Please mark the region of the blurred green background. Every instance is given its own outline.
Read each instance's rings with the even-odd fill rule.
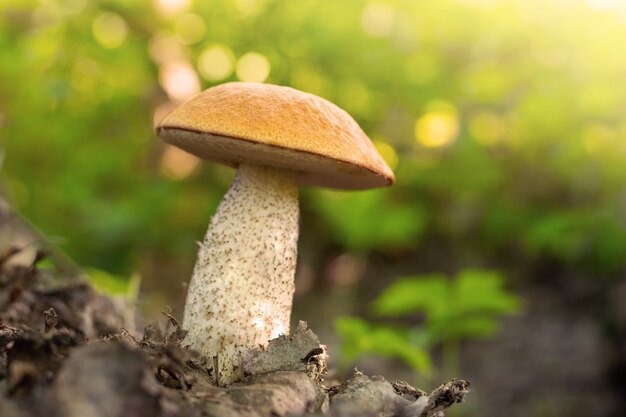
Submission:
[[[352,366],[432,387],[446,374],[472,379],[475,392],[460,414],[491,416],[619,416],[626,410],[626,2],[615,0],[232,0],[108,0],[2,0],[0,7],[0,133],[5,199],[106,288],[123,291],[131,274],[141,283],[140,307],[151,321],[166,304],[179,315],[198,242],[233,174],[231,169],[205,163],[156,139],[152,127],[172,108],[206,87],[234,79],[287,85],[328,98],[354,115],[397,175],[397,185],[387,189],[349,193],[318,189],[303,189],[299,271],[294,319],[305,319],[331,346],[331,354],[344,371]],[[5,233],[3,243],[15,238]]]

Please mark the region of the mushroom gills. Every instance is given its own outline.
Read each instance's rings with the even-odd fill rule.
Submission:
[[[236,177],[212,218],[200,250],[189,286],[182,327],[189,331],[183,343],[200,353],[215,368],[213,372],[219,385],[228,384],[242,377],[240,369],[242,353],[258,345],[266,346],[269,340],[288,333],[294,289],[294,278],[296,266],[299,212],[297,174],[291,171],[245,164],[238,166]]]

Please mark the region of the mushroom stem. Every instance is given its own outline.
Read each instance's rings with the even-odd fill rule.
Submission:
[[[259,345],[266,346],[269,340],[289,332],[296,263],[299,209],[296,175],[291,171],[241,164],[231,186],[212,218],[198,256],[188,291],[182,326],[189,331],[184,341],[187,346],[200,352],[212,369],[218,385],[228,384],[243,376],[240,371],[242,352]]]

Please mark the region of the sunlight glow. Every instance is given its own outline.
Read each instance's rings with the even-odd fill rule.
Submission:
[[[617,1],[615,0],[587,0],[586,2],[589,8],[599,10],[608,11],[614,9],[617,5]]]
[[[232,51],[226,45],[215,44],[205,49],[199,56],[197,65],[200,75],[205,79],[212,82],[219,81],[231,75],[234,69],[235,61],[235,57]]]
[[[251,324],[256,328],[261,330],[265,328],[265,321],[268,314],[269,307],[267,303],[255,302],[255,307],[252,309],[253,313],[256,309],[256,317],[252,318]]]
[[[484,9],[491,9],[495,7],[497,3],[501,1],[502,0],[456,0],[458,3],[465,4],[469,6],[478,7]]]
[[[189,9],[191,4],[191,0],[153,0],[153,4],[155,8],[159,12],[164,15],[169,15],[181,13]]]
[[[95,19],[92,25],[92,31],[95,38],[102,46],[109,49],[116,48],[122,45],[126,39],[128,34],[128,27],[126,22],[122,17],[117,14],[109,12],[105,12]]]
[[[268,78],[270,71],[270,64],[268,60],[264,55],[254,52],[248,52],[239,59],[236,70],[236,75],[241,81],[254,82],[263,82]]]
[[[263,329],[264,327],[264,321],[263,317],[259,315],[259,316],[256,317],[252,319],[251,323],[252,325],[253,326],[258,329]]]
[[[197,74],[190,64],[185,61],[175,61],[161,66],[160,77],[160,82],[163,88],[171,99],[176,102],[182,102],[194,95],[200,92],[201,86]]]
[[[160,159],[160,172],[166,177],[173,180],[180,180],[188,177],[195,172],[196,172],[200,165],[201,160],[195,156],[182,150],[176,146],[167,145]]]
[[[281,321],[277,316],[275,311],[273,311],[275,307],[271,304],[266,302],[260,302],[256,301],[250,312],[256,316],[251,319],[250,324],[260,330],[264,330],[266,326],[270,326],[272,330],[270,337],[272,339],[276,338],[281,335],[288,334],[289,330]],[[274,320],[270,320],[270,317],[274,317]]]
[[[429,111],[415,122],[415,137],[418,142],[424,146],[433,148],[447,146],[456,140],[459,130],[459,123],[456,109],[450,104],[439,100],[428,105]]]
[[[274,322],[272,334],[270,335],[271,339],[274,339],[282,335],[288,334],[288,329],[284,325],[280,325]]]
[[[394,27],[395,11],[391,6],[381,3],[374,2],[366,4],[361,16],[361,26],[364,32],[373,37],[385,37],[390,34]]]

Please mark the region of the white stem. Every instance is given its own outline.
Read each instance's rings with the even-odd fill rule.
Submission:
[[[187,346],[200,352],[213,368],[217,383],[221,385],[230,383],[241,377],[240,367],[242,352],[259,345],[266,346],[269,340],[283,334],[288,334],[294,286],[297,250],[299,208],[298,203],[298,186],[293,172],[249,165],[240,165],[234,180],[212,219],[200,250],[188,291],[182,327],[189,331],[184,341]]]

